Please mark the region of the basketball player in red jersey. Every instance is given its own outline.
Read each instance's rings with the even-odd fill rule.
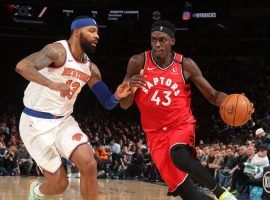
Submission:
[[[195,136],[194,129],[195,121],[190,108],[191,99],[190,98],[191,93],[188,81],[192,81],[198,88],[208,101],[217,106],[220,105],[226,94],[215,90],[203,76],[197,64],[191,59],[172,51],[172,47],[175,43],[175,29],[174,25],[167,21],[158,21],[152,25],[151,34],[151,42],[152,50],[131,57],[128,63],[125,81],[129,81],[132,88],[133,92],[128,98],[122,100],[120,104],[122,108],[127,109],[135,99],[141,113],[141,120],[142,126],[147,136],[147,143],[152,157],[164,181],[168,184],[169,190],[168,195],[179,196],[186,200],[191,200],[212,199],[211,197],[197,192],[190,178],[192,178],[208,188],[214,193],[215,197],[221,200],[235,200],[235,197],[226,190],[220,187],[206,168],[201,165],[193,156],[195,141]]]

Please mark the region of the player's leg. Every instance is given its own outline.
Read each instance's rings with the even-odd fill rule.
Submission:
[[[92,148],[88,143],[88,137],[83,133],[78,124],[72,116],[65,119],[59,128],[60,130],[57,136],[55,144],[57,149],[59,153],[67,159],[72,161],[76,166],[80,172],[80,186],[81,194],[84,200],[96,200],[97,190],[97,181],[96,162]]]
[[[197,181],[212,191],[215,195],[215,196],[219,198],[225,191],[226,190],[222,188],[217,184],[212,176],[207,169],[191,156],[191,148],[187,145],[183,144],[174,145],[170,152],[171,158],[172,159],[174,164],[181,170],[191,175],[191,177],[196,177],[196,181]]]
[[[93,151],[90,145],[88,144],[80,144],[72,154],[71,156],[71,160],[73,161],[80,172],[80,186],[81,194],[84,200],[96,200],[97,198],[97,192],[98,188],[97,183],[97,172],[96,174],[97,167],[96,160],[95,160]]]
[[[51,195],[55,195],[63,193],[66,189],[68,185],[68,181],[67,177],[66,172],[63,166],[61,166],[59,170],[57,170],[54,174],[48,173],[50,172],[43,171],[43,173],[45,177],[45,182],[39,185],[39,191],[46,196]],[[35,192],[35,189],[34,190]]]
[[[198,191],[195,187],[193,183],[189,177],[187,177],[183,183],[179,186],[178,187],[174,193],[175,195],[179,195],[183,200],[213,200],[213,198],[203,193]]]
[[[57,128],[61,122],[60,120],[52,120],[35,117],[30,116],[24,113],[22,113],[20,121],[20,134],[23,141],[27,150],[31,156],[36,162],[39,167],[43,169],[45,177],[45,183],[40,183],[37,181],[33,181],[30,188],[30,197],[29,199],[33,200],[38,199],[42,199],[43,196],[59,194],[63,192],[67,188],[68,182],[65,171],[63,169],[60,156],[54,144],[55,142],[55,136],[57,132]]]

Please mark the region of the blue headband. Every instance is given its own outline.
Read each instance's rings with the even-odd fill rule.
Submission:
[[[85,18],[74,20],[71,25],[71,30],[78,28],[84,27],[87,26],[97,26],[97,25],[96,21],[92,18],[88,17],[90,18]]]

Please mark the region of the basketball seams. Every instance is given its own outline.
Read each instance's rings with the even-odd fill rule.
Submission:
[[[228,100],[229,102],[230,97],[229,96],[225,98],[228,98],[224,100],[226,100],[223,105],[223,110],[222,114],[225,122],[227,121],[226,119],[226,115],[225,111],[226,113],[226,108],[225,110]]]
[[[232,126],[241,126],[245,124],[246,122],[250,120],[253,105],[245,95],[239,94],[231,94],[226,97],[223,101],[220,106],[220,115],[222,119],[227,125]]]
[[[234,127],[235,125],[235,119],[238,106],[239,93],[237,96],[236,105],[234,106],[236,106],[234,114],[233,125]]]
[[[244,98],[246,102],[247,111],[246,109],[246,114],[244,118],[244,121],[242,122],[243,124],[246,120],[247,115],[248,117],[249,112],[249,108],[248,108],[250,104],[247,99],[246,97]]]

